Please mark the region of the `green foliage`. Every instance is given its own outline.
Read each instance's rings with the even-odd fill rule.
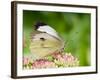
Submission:
[[[77,13],[61,12],[54,12],[38,11],[28,11],[24,10],[23,13],[23,19],[24,35],[25,35],[27,44],[28,44],[26,48],[24,48],[24,54],[27,53],[28,53],[29,49],[30,38],[30,34],[33,30],[34,32],[34,26],[37,21],[41,21],[49,25],[55,29],[66,42],[65,49],[66,52],[70,52],[74,55],[78,57],[80,62],[80,66],[89,66],[90,64],[90,29],[91,31],[90,26],[90,14],[88,13]]]

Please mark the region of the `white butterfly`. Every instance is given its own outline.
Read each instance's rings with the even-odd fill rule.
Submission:
[[[65,45],[64,41],[58,34],[55,29],[54,29],[48,25],[44,23],[38,23],[34,26],[37,27],[34,29],[40,33],[34,33],[36,34],[32,35],[30,46],[30,50],[32,54],[35,54],[33,55],[37,58],[35,59],[39,59],[51,54],[55,52],[60,52],[63,48],[64,50],[64,45]]]

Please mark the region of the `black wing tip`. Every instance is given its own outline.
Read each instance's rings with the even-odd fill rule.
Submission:
[[[43,26],[48,25],[46,23],[38,21],[39,22],[35,22],[37,23],[33,26],[35,26],[35,30],[36,30],[41,26]]]

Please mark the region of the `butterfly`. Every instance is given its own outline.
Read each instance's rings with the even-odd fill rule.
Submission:
[[[40,59],[48,55],[50,55],[54,53],[61,52],[63,51],[65,44],[64,39],[63,41],[62,37],[60,37],[57,31],[53,28],[45,23],[41,22],[37,22],[35,25],[35,30],[31,35],[30,45],[29,49],[30,47],[30,51],[32,55],[33,57],[34,55],[34,59]]]

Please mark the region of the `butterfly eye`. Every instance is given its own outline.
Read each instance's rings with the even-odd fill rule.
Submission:
[[[40,38],[41,41],[45,41],[47,39],[43,38]]]

